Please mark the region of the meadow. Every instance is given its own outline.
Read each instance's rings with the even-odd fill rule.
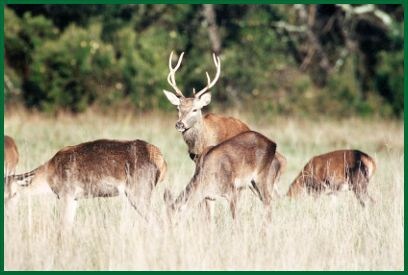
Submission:
[[[305,197],[293,200],[283,197],[274,199],[272,210],[272,222],[265,222],[262,203],[249,190],[244,192],[238,203],[237,219],[233,222],[227,205],[221,201],[216,203],[213,222],[207,223],[197,212],[186,220],[173,224],[167,223],[163,194],[166,187],[175,195],[181,191],[193,174],[194,166],[187,153],[187,148],[180,134],[175,130],[176,112],[168,114],[160,113],[138,114],[127,112],[105,115],[90,111],[76,116],[64,114],[51,117],[18,109],[5,111],[4,133],[15,138],[20,152],[20,161],[16,172],[26,172],[47,161],[62,147],[100,138],[119,139],[142,139],[160,147],[168,164],[168,173],[164,181],[157,186],[152,196],[152,210],[159,219],[146,225],[123,197],[81,200],[79,205],[73,231],[62,243],[57,239],[59,221],[58,200],[52,195],[25,196],[21,198],[14,213],[4,221],[4,268],[8,270],[235,270],[403,270],[404,260],[404,121],[396,120],[349,118],[339,120],[326,118],[315,119],[287,117],[258,117],[245,112],[229,111],[225,113],[239,118],[277,143],[278,149],[288,160],[287,168],[277,185],[278,192],[283,195],[300,170],[312,156],[337,149],[356,148],[366,152],[376,160],[377,169],[367,189],[377,202],[362,209],[352,192],[343,192],[337,196]]]

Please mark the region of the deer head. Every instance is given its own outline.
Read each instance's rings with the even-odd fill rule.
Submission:
[[[221,65],[219,57],[213,54],[213,60],[216,67],[216,73],[215,77],[212,81],[207,71],[206,74],[208,83],[203,89],[196,93],[193,88],[194,96],[192,97],[185,97],[176,85],[175,74],[180,67],[184,52],[180,56],[175,67],[172,66],[172,62],[173,52],[171,52],[169,60],[169,73],[167,79],[168,82],[174,90],[175,93],[163,90],[167,98],[173,105],[177,106],[178,112],[178,120],[175,126],[179,132],[184,132],[194,126],[202,117],[201,109],[210,103],[211,99],[211,95],[209,91],[216,83],[220,75]]]

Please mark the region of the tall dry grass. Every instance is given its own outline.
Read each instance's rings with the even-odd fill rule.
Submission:
[[[302,167],[314,155],[341,148],[357,148],[368,153],[377,160],[377,170],[369,186],[369,191],[377,203],[362,209],[351,192],[342,193],[335,197],[323,196],[317,199],[307,197],[293,201],[283,198],[274,201],[272,222],[267,224],[263,218],[262,203],[248,191],[239,200],[237,221],[232,221],[228,208],[222,201],[216,203],[214,221],[208,224],[197,211],[187,220],[183,220],[171,226],[165,222],[165,211],[162,197],[164,188],[169,188],[174,195],[181,191],[191,177],[194,167],[186,152],[187,148],[181,137],[174,128],[176,116],[157,114],[146,115],[118,114],[114,116],[107,116],[91,113],[75,116],[64,115],[52,118],[19,110],[5,113],[5,133],[14,137],[19,147],[21,161],[17,172],[24,172],[36,167],[49,159],[62,147],[100,138],[123,139],[142,139],[157,145],[162,151],[168,163],[168,173],[165,181],[155,189],[152,199],[152,209],[158,217],[157,221],[146,226],[124,198],[92,199],[80,201],[73,232],[61,243],[57,239],[59,222],[58,200],[52,196],[25,196],[19,201],[17,209],[10,218],[5,219],[4,234],[4,262],[6,270],[119,270],[142,269],[157,270],[200,269],[314,270],[403,270],[403,243],[404,207],[403,192],[404,158],[403,121],[392,121],[349,119],[338,121],[326,119],[315,120],[287,118],[265,118],[258,122],[249,115],[233,114],[278,143],[278,151],[286,155],[288,166],[279,183],[278,190],[283,194]]]

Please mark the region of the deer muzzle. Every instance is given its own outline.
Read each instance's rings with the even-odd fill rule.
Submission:
[[[178,130],[176,131],[183,132],[187,129],[186,128],[183,122],[182,121],[178,121],[175,125],[175,128]]]

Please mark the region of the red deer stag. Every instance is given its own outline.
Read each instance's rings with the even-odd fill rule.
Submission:
[[[152,190],[158,182],[162,181],[165,174],[167,165],[159,149],[153,145],[141,140],[128,141],[106,140],[96,140],[77,145],[65,147],[56,153],[49,161],[30,172],[24,174],[10,176],[4,192],[5,204],[9,203],[21,192],[41,193],[51,190],[63,203],[63,228],[69,228],[74,220],[78,198],[109,197],[125,194],[136,211],[146,219]]]
[[[7,176],[13,174],[14,174],[17,165],[19,160],[19,154],[16,143],[15,143],[14,139],[9,136],[5,135],[4,138],[4,175]]]
[[[376,168],[375,161],[369,155],[357,150],[338,150],[314,157],[307,163],[298,176],[291,185],[287,194],[290,197],[296,197],[305,191],[317,195],[326,191],[333,193],[346,188],[353,191],[361,205],[364,207],[367,199],[373,200],[368,194],[367,188],[369,181],[373,174]]]
[[[256,132],[251,131],[247,131],[229,139],[215,146],[207,147],[205,151],[198,159],[194,175],[190,182],[176,200],[172,201],[170,191],[166,190],[164,194],[164,199],[170,210],[178,212],[184,206],[189,205],[188,209],[198,205],[204,205],[208,206],[208,200],[215,200],[219,198],[223,198],[227,200],[229,204],[232,216],[235,220],[237,197],[240,189],[247,187],[251,187],[266,207],[269,214],[274,184],[274,177],[275,169],[273,166],[273,161],[276,150],[276,144],[264,136]]]
[[[206,147],[216,145],[226,140],[239,134],[250,130],[248,126],[239,120],[231,117],[227,117],[210,113],[203,115],[201,109],[209,104],[211,100],[211,95],[210,90],[215,84],[219,78],[221,70],[221,65],[220,58],[213,54],[213,59],[216,69],[216,75],[212,81],[207,71],[206,73],[208,85],[191,97],[185,97],[181,91],[177,86],[175,78],[175,74],[181,64],[184,55],[184,51],[180,56],[174,68],[172,65],[173,52],[171,52],[169,60],[169,73],[167,79],[168,82],[174,90],[174,93],[164,90],[164,93],[169,101],[174,105],[177,106],[179,118],[175,126],[178,131],[182,134],[184,140],[188,146],[188,151],[191,158],[196,161]],[[274,177],[276,182],[286,167],[286,160],[284,156],[276,152],[273,165],[276,169]]]

